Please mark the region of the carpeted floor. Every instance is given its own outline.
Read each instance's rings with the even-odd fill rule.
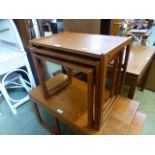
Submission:
[[[17,115],[13,115],[10,110],[6,102],[3,97],[0,97],[0,111],[2,115],[0,117],[0,135],[49,135],[50,133],[39,124],[35,116],[32,105],[30,101],[27,102],[17,109]],[[55,122],[41,106],[40,109],[39,109],[42,115],[43,120],[53,127],[55,124]],[[11,96],[16,99],[20,99],[20,98],[25,96],[26,94],[26,93],[23,89],[19,89],[14,92],[12,91],[9,92],[10,96]],[[62,122],[61,124],[61,129],[63,134],[67,135],[72,133]]]
[[[26,135],[31,135],[40,134],[38,135],[44,134],[48,134],[48,133],[45,129],[40,126],[35,117],[30,101],[26,102],[25,104],[20,107],[19,108],[17,111],[18,112],[17,115],[13,115],[10,110],[4,99],[1,96],[0,101],[0,110],[2,114],[0,117],[0,134],[7,135],[5,134],[21,135],[19,134]],[[11,96],[20,96],[24,94],[24,92],[22,91],[20,92],[15,93]]]
[[[140,102],[139,111],[144,113],[145,115],[146,113],[146,118],[144,126],[141,134],[155,134],[155,92],[150,91],[145,89],[143,92],[138,90],[137,88],[135,96],[135,100],[139,101]]]

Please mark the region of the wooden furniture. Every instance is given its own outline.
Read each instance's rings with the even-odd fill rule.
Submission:
[[[154,58],[152,62],[148,76],[146,83],[145,88],[150,90],[155,91],[155,84],[154,80],[155,78],[155,74],[154,69],[155,71],[155,56],[154,54]]]
[[[68,87],[73,82],[66,82],[66,79],[63,80],[55,86],[50,91],[45,83],[45,79],[43,71],[42,60],[48,60],[66,66],[68,69],[68,80],[72,78],[72,70],[79,70],[87,74],[88,92],[87,100],[88,108],[88,127],[93,128],[99,129],[100,127],[101,121],[106,119],[115,102],[119,97],[123,87],[130,48],[130,44],[133,38],[128,37],[106,36],[102,35],[88,34],[78,33],[64,32],[58,34],[31,41],[31,50],[40,81],[41,86],[45,97],[47,99],[55,93],[59,93],[60,90],[66,86]],[[111,80],[111,84],[110,89],[108,94],[106,89],[107,71],[107,67],[109,62],[113,62],[113,72],[114,74]],[[103,107],[104,115],[102,115],[101,110]],[[104,103],[102,107],[102,102]]]
[[[35,112],[37,117],[42,125],[48,129],[51,133],[60,134],[60,132],[56,132],[59,130],[54,130],[42,121],[42,116],[39,110],[39,106],[43,106],[52,117],[56,118],[57,124],[57,129],[59,129],[59,120],[66,124],[75,134],[86,134],[103,135],[108,134],[112,135],[117,134],[117,135],[126,134],[140,134],[142,128],[144,123],[145,115],[137,111],[139,103],[136,101],[129,99],[125,97],[120,97],[111,111],[106,121],[102,121],[101,124],[100,130],[90,129],[87,125],[87,107],[88,107],[86,99],[87,97],[87,86],[86,82],[80,80],[73,77],[71,84],[58,93],[57,93],[52,97],[48,99],[45,99],[40,86],[34,89],[29,93]],[[46,83],[49,87],[51,87],[62,78],[62,79],[68,75],[63,74],[59,74],[52,79],[47,80]],[[102,113],[104,112],[102,108]],[[101,103],[104,104],[104,102]]]
[[[142,91],[145,87],[145,86],[152,62],[154,58],[154,53],[155,49],[152,45],[152,47],[137,45],[136,45],[131,46],[131,47],[127,69],[125,80],[125,85],[129,86],[129,88],[128,97],[132,99],[134,98],[135,91],[138,84],[140,81],[141,89]],[[112,70],[110,69],[111,67],[109,64],[109,69],[108,71],[109,77],[113,75],[111,75]]]
[[[135,93],[136,87],[137,86],[140,79],[141,79],[141,83],[142,91],[145,87],[145,86],[152,62],[153,61],[155,48],[152,46],[144,46],[136,45],[131,47],[131,51],[130,53],[128,65],[127,70],[125,84],[126,84],[130,87],[128,97],[132,99],[133,99]]]
[[[77,69],[82,72],[87,74],[88,88],[88,93],[87,97],[88,105],[88,126],[91,128],[93,125],[93,89],[93,80],[94,82],[93,68],[91,68],[66,62],[64,61],[51,58],[46,57],[41,55],[42,56],[39,56],[35,54],[33,54],[34,59],[38,72],[42,66],[41,65],[41,61],[39,61],[43,59],[58,63],[59,64],[65,65],[68,69],[68,77],[63,79],[59,84],[55,83],[55,86],[51,88],[47,89],[45,87],[47,86],[48,88],[48,85],[46,85],[42,87],[44,91],[43,92],[45,97],[48,98],[55,93],[59,91],[66,86],[72,82],[72,71],[73,69]],[[33,51],[35,51],[34,49]],[[41,78],[40,80],[42,80]],[[39,75],[39,72],[38,73]]]

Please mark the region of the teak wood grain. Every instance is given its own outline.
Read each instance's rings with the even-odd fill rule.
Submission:
[[[123,37],[115,36],[103,35],[93,34],[81,33],[67,32],[64,32],[60,33],[46,37],[43,37],[39,39],[33,40],[31,40],[31,44],[34,45],[45,47],[53,48],[54,49],[58,49],[63,51],[85,55],[92,57],[97,57],[97,58],[101,55],[111,54],[112,51],[115,50],[123,48],[124,46],[125,45],[130,43],[132,39],[132,37]]]
[[[140,134],[142,129],[144,125],[145,119],[146,117],[143,113],[137,112],[135,116],[129,129],[127,134],[130,135],[139,135]]]
[[[58,64],[62,64],[66,66],[69,70],[70,71],[67,78],[63,78],[65,79],[60,81],[57,85],[55,83],[51,90],[46,88],[47,87],[45,83],[45,82],[41,84],[45,86],[43,88],[47,90],[44,91],[44,95],[49,94],[48,96],[49,96],[48,98],[54,94],[55,93],[59,91],[63,88],[69,84],[70,84],[70,81],[72,81],[72,73],[71,73],[73,69],[78,69],[78,70],[83,72],[87,74],[87,90],[88,95],[87,96],[88,112],[88,125],[91,129],[93,126],[93,104],[94,88],[94,84],[93,86],[94,80],[94,75],[93,68],[88,67],[67,62],[62,60],[54,59],[51,56],[50,58],[42,55],[37,55],[33,54],[35,55],[34,58],[37,59],[42,60],[46,60],[50,61],[55,62]]]
[[[133,99],[135,92],[137,86],[140,79],[142,78],[141,88],[144,89],[148,74],[153,60],[154,59],[155,47],[151,46],[134,45],[132,46],[131,47],[127,68],[125,79],[125,84],[129,86],[129,90],[128,97],[132,99]],[[112,69],[109,68],[108,72],[112,72]]]
[[[69,85],[59,92],[54,95],[49,99],[45,99],[42,93],[41,88],[40,86],[36,88],[35,88],[30,92],[30,96],[33,103],[34,103],[38,106],[40,105],[44,106],[51,115],[59,120],[63,121],[68,127],[72,129],[74,133],[79,134],[97,134],[101,135],[106,134],[127,134],[129,130],[129,128],[131,132],[130,126],[132,123],[138,107],[139,103],[133,100],[129,99],[125,97],[120,97],[113,108],[108,117],[104,123],[102,121],[101,125],[100,130],[96,130],[88,128],[87,123],[87,111],[88,113],[87,104],[87,86],[86,82],[81,81],[77,79],[73,78],[72,84]],[[52,87],[53,83],[53,79],[47,80],[48,86]],[[58,77],[60,78],[64,78],[65,74],[59,74]],[[59,113],[58,110],[62,110],[62,113]]]
[[[123,74],[118,74],[121,75],[121,81],[119,86],[120,90],[116,94],[116,76],[118,80],[119,75],[114,75],[115,79],[112,83],[111,95],[109,99],[109,104],[104,112],[104,119],[110,111],[112,107],[114,102],[119,96],[123,87],[126,71],[127,62],[129,53],[130,45],[132,41],[131,37],[108,36],[102,35],[86,34],[80,33],[64,32],[58,34],[47,37],[44,37],[30,42],[32,47],[31,49],[32,53],[32,57],[36,55],[37,58],[47,60],[51,60],[56,63],[62,61],[61,65],[65,65],[70,66],[67,68],[76,69],[75,66],[79,66],[82,65],[80,69],[83,70],[84,66],[89,66],[93,69],[93,73],[87,76],[88,78],[88,83],[92,83],[88,87],[88,91],[89,95],[94,94],[92,90],[95,86],[95,105],[93,109],[89,105],[88,109],[88,113],[92,113],[93,110],[93,114],[90,115],[93,116],[94,123],[94,127],[99,130],[102,118],[101,109],[102,111],[102,105],[106,104],[106,88],[107,70],[107,66],[109,62],[115,59],[122,65],[114,65],[115,70],[115,74],[120,72],[116,70],[123,70]],[[46,98],[48,93],[45,86],[43,86],[44,79],[39,73],[42,69],[41,64],[36,58],[36,67],[38,71],[38,76],[40,76],[40,81]],[[121,62],[120,56],[122,52],[125,57],[125,61]],[[88,97],[89,102],[92,100]],[[38,69],[37,65],[41,66]],[[89,125],[93,123],[88,122]]]
[[[147,79],[148,75],[152,62],[154,58],[155,48],[152,46],[143,46],[135,45],[131,47],[129,59],[127,70],[126,77],[126,84],[130,86],[128,97],[132,99],[134,96],[136,88],[140,79],[142,78],[141,87],[142,91],[145,87],[145,86]]]
[[[88,58],[80,57],[80,55],[72,56],[74,55],[69,55],[65,53],[58,51],[47,49],[46,50],[42,49],[37,49],[34,47],[30,49],[32,50],[30,51],[33,51],[38,54],[45,54],[43,55],[52,57],[57,58],[71,62],[77,63],[78,64],[82,64],[88,66],[94,67],[95,71],[95,75],[94,79],[95,83],[95,111],[97,114],[98,103],[99,87],[99,81],[98,81],[100,74],[99,76],[100,72],[99,74],[100,66],[100,62],[95,59],[93,60],[92,58],[86,57]],[[95,120],[97,116],[98,115],[95,115]]]
[[[139,76],[143,71],[143,70],[147,64],[151,59],[155,52],[155,47],[151,46],[150,47],[148,46],[143,46],[135,45],[133,46],[132,47],[130,53],[128,66],[127,69],[127,74],[131,74],[137,76]]]

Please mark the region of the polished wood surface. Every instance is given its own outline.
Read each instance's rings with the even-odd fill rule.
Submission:
[[[35,105],[34,108],[40,104],[44,106],[51,114],[51,115],[67,124],[75,133],[82,134],[127,134],[136,114],[139,103],[124,97],[120,96],[124,84],[128,60],[132,38],[89,34],[64,32],[58,34],[31,41],[32,48],[31,52],[35,59],[48,60],[64,65],[71,70],[79,69],[87,74],[87,82],[82,81],[74,78],[68,78],[72,81],[71,83],[48,98],[42,94],[41,87],[36,88],[31,91],[30,94],[32,102]],[[106,93],[107,89],[106,85],[108,64],[113,61],[114,62],[113,66],[113,75],[111,81],[112,86],[109,93]],[[41,86],[45,85],[54,88],[55,83],[52,78],[45,82],[43,77],[41,81]],[[56,82],[58,77],[65,79],[65,74],[59,74],[54,77]],[[41,74],[43,69],[38,70],[38,74],[41,78],[40,72]],[[95,98],[90,98],[95,95],[93,94],[96,93]],[[44,91],[45,95],[46,91]]]
[[[49,47],[54,49],[65,50],[68,52],[70,52],[70,50],[75,53],[86,55],[94,56],[98,56],[102,54],[106,54],[113,50],[114,50],[119,47],[120,49],[125,45],[123,44],[129,43],[132,39],[131,37],[127,37],[111,36],[105,35],[89,34],[83,33],[67,32],[63,32],[54,35],[35,40],[31,40],[31,44],[40,46]]]
[[[102,124],[100,130],[89,129],[87,125],[87,111],[88,113],[87,106],[87,86],[86,82],[81,81],[77,79],[73,78],[72,84],[67,86],[67,87],[60,92],[55,94],[49,100],[45,99],[42,93],[40,86],[36,88],[33,89],[30,93],[30,95],[32,102],[39,106],[39,105],[43,105],[51,115],[62,121],[77,134],[127,134],[129,129],[137,110],[139,103],[133,100],[124,97],[120,97],[120,98],[115,105],[109,115],[104,124],[100,123]],[[53,79],[51,79],[47,81],[47,85],[51,88],[54,83],[53,84]],[[59,74],[59,78],[64,78],[66,75],[63,74]]]
[[[128,97],[132,99],[133,99],[137,85],[138,85],[139,81],[141,81],[140,83],[142,91],[145,87],[145,84],[147,80],[148,74],[150,70],[151,65],[154,58],[155,52],[155,47],[151,46],[133,45],[131,48],[129,56],[128,64],[126,74],[125,80],[125,84],[129,86],[129,90]],[[112,71],[109,65],[109,73],[110,75]]]
[[[141,133],[142,128],[143,128],[146,116],[142,113],[141,112],[137,112],[129,129],[128,134],[129,135],[137,135]]]
[[[76,33],[68,32],[65,32],[31,41],[30,40],[31,46],[31,52],[35,61],[37,62],[35,66],[38,71],[38,74],[42,88],[44,96],[47,98],[52,97],[53,93],[50,95],[46,88],[44,83],[46,79],[40,74],[44,68],[41,66],[40,59],[48,60],[65,66],[68,68],[81,70],[83,72],[85,66],[89,67],[92,71],[91,73],[85,72],[87,75],[88,89],[88,93],[93,95],[88,95],[88,100],[89,105],[92,105],[91,102],[94,102],[91,96],[94,96],[93,90],[95,86],[95,104],[92,110],[92,106],[88,106],[88,119],[91,118],[93,123],[88,122],[88,124],[94,124],[93,127],[97,129],[100,129],[101,119],[105,120],[108,115],[107,115],[110,111],[114,105],[115,101],[119,96],[123,87],[126,71],[129,53],[132,39],[129,37],[121,37],[100,35],[90,34]],[[108,63],[113,60],[117,61],[119,65],[114,65],[115,75],[112,83],[112,87],[110,95],[108,101],[108,106],[104,107],[107,105],[106,96],[105,97],[106,92],[107,68]],[[114,84],[118,81],[119,76],[117,76],[117,70],[122,70],[121,78],[119,82],[119,87]],[[103,117],[101,111],[102,107],[102,104],[105,109]],[[122,57],[120,60],[120,55],[124,55],[124,61],[122,61]],[[119,89],[116,94],[116,88],[120,88]],[[94,117],[90,117],[91,115]],[[37,60],[39,58],[40,60]]]
[[[130,53],[128,65],[127,70],[127,74],[130,74],[138,76],[140,75],[147,64],[148,62],[154,54],[155,52],[155,47],[151,46],[150,47],[148,46],[135,45],[133,46],[132,47]]]
[[[88,114],[88,125],[91,129],[93,126],[93,107],[94,89],[94,84],[93,86],[94,81],[94,77],[93,68],[88,67],[74,64],[73,63],[69,63],[65,61],[51,58],[43,56],[44,55],[40,55],[32,54],[34,55],[33,57],[37,63],[37,59],[39,59],[39,62],[43,59],[44,61],[44,59],[49,61],[56,62],[56,63],[65,65],[68,68],[69,72],[68,76],[67,78],[63,78],[63,80],[56,85],[54,83],[54,85],[51,89],[47,89],[47,85],[45,83],[45,79],[43,76],[40,81],[42,81],[41,85],[43,90],[44,95],[46,98],[50,98],[52,96],[57,92],[61,90],[65,87],[72,82],[72,69],[77,69],[86,73],[87,77],[87,87],[88,87],[87,91],[88,95],[87,96]],[[39,63],[36,66],[38,71],[39,72],[43,71],[38,68],[39,64]],[[60,75],[56,76],[59,77],[59,76]],[[56,79],[54,78],[53,78],[54,80]],[[44,75],[43,73],[42,76]],[[56,81],[55,83],[57,83]],[[40,67],[41,69],[41,66]]]
[[[120,98],[117,102],[109,115],[108,119],[106,121],[103,125],[101,129],[101,134],[109,134],[107,135],[114,134],[127,134],[129,128],[137,110],[139,105],[139,103],[133,100],[131,100],[125,97],[120,97]]]
[[[77,69],[81,71],[82,71],[82,72],[87,74],[87,79],[88,83],[91,83],[88,81],[93,78],[95,82],[95,109],[97,109],[98,98],[99,90],[99,80],[98,82],[99,76],[99,61],[88,58],[86,59],[83,57],[78,56],[77,54],[76,56],[70,55],[65,54],[67,53],[58,52],[60,51],[50,50],[37,49],[34,47],[30,49],[33,49],[31,50],[38,54],[43,54],[45,55],[41,57],[49,56],[48,57],[46,60],[50,61],[52,57],[53,58],[64,60],[68,62],[70,62],[71,67],[75,69]],[[90,66],[94,69],[96,73],[95,72],[95,77],[90,78],[90,73],[86,70],[88,70],[88,66]],[[89,84],[88,85],[88,93],[93,94],[91,93],[90,93],[92,88],[91,89]],[[91,102],[94,100],[90,99],[90,103]],[[78,68],[74,66],[76,66],[79,65],[79,67]],[[65,65],[67,67],[65,64],[67,63],[63,63],[63,65]],[[83,65],[83,68],[80,67]],[[55,62],[55,60],[52,61]],[[72,63],[74,62],[75,64]],[[89,74],[86,73],[88,72]],[[89,95],[92,96],[94,95]],[[68,63],[67,64],[68,66]]]
[[[134,45],[136,46],[132,46],[130,53],[128,66],[127,69],[126,78],[125,82],[129,87],[129,92],[128,97],[132,99],[133,99],[135,92],[137,86],[139,81],[141,80],[141,89],[142,91],[145,87],[148,76],[148,74],[150,70],[152,62],[153,61],[155,48],[152,46],[142,46]]]
[[[48,99],[45,99],[42,93],[41,88],[40,86],[34,89],[30,92],[30,95],[33,101],[34,102],[39,103],[45,106],[46,109],[49,109],[52,114],[60,119],[65,122],[70,122],[70,120],[74,121],[76,123],[80,122],[86,129],[87,127],[87,83],[73,78],[72,84],[67,86],[58,93],[57,93],[47,100]],[[47,81],[47,85],[50,87],[53,87],[53,78]],[[62,79],[66,77],[66,75],[62,74],[58,74],[60,75],[56,76],[60,78],[58,79]],[[57,112],[59,111],[62,111],[62,113]]]

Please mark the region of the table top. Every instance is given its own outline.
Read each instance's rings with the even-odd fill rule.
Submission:
[[[132,74],[138,76],[140,75],[147,64],[150,60],[153,55],[154,55],[155,47],[151,46],[143,46],[139,45],[135,45],[131,47],[131,49],[129,59],[127,70],[127,71],[128,74]]]
[[[65,50],[67,52],[74,52],[79,54],[88,55],[95,55],[100,56],[98,55],[106,54],[119,47],[123,47],[127,44],[131,42],[132,38],[131,37],[119,36],[102,35],[96,34],[79,33],[71,32],[64,32],[60,33],[46,37],[43,37],[39,39],[29,41],[33,45],[37,45],[61,50]]]

